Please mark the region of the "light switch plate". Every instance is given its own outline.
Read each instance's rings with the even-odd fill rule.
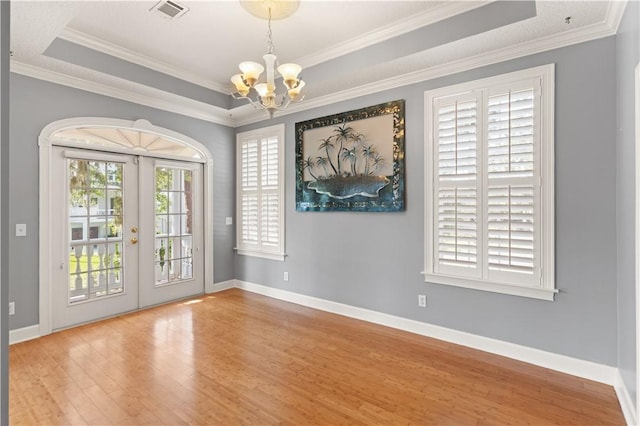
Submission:
[[[16,236],[26,236],[26,224],[16,224]]]
[[[232,225],[233,223],[233,218],[231,217],[226,217],[225,220],[225,224],[228,225]]]

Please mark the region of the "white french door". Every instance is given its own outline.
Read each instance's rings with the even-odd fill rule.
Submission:
[[[142,194],[140,209],[141,217],[145,217],[144,226],[140,226],[144,237],[139,247],[141,252],[140,263],[146,265],[141,272],[140,307],[146,307],[204,292],[203,263],[203,241],[202,164],[146,158],[141,159],[141,180],[145,189]]]
[[[55,148],[53,152],[52,172],[58,183],[52,198],[53,229],[52,236],[57,246],[54,250],[55,259],[53,263],[52,322],[53,330],[137,309],[138,305],[137,281],[139,262],[139,255],[136,244],[137,233],[130,232],[138,227],[138,174],[135,157],[59,148]]]
[[[200,293],[204,291],[202,244],[202,165],[195,163],[159,160],[153,158],[56,147],[53,149],[52,176],[60,184],[55,186],[51,204],[52,223],[56,225],[52,231],[54,245],[52,279],[52,329],[59,329]]]

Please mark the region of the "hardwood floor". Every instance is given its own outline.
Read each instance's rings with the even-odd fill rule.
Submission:
[[[611,387],[490,354],[232,289],[184,302],[175,303],[68,330],[10,347],[10,418],[12,424],[253,424],[383,424],[488,425],[527,424],[624,425],[621,409]]]

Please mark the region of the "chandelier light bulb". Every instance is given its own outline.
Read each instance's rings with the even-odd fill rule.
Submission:
[[[254,62],[250,61],[246,61],[239,64],[239,67],[242,72],[245,81],[249,87],[253,87],[258,80],[261,74],[264,70],[264,68],[261,64]]]
[[[242,96],[246,96],[248,95],[250,91],[250,87],[245,84],[243,78],[241,74],[236,74],[231,77],[231,81],[235,86],[237,92]]]
[[[296,85],[298,81],[298,75],[302,70],[301,66],[294,63],[288,63],[278,66],[278,72],[282,75],[285,86],[289,89],[293,89]]]
[[[269,89],[268,91],[267,83],[261,83],[254,86],[254,88],[262,99],[268,97]]]
[[[305,85],[305,83],[303,80],[299,80],[298,84],[295,87],[288,90],[288,94],[291,99],[295,101],[299,98],[301,90]]]

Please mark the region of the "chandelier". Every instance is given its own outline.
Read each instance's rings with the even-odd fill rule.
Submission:
[[[245,61],[238,65],[242,73],[233,75],[230,80],[236,88],[232,95],[235,99],[246,99],[258,110],[266,110],[272,119],[275,112],[286,109],[290,102],[301,102],[305,95],[301,95],[301,90],[306,83],[297,77],[302,69],[300,65],[293,63],[285,63],[277,67],[277,72],[281,77],[286,90],[280,94],[276,94],[276,69],[277,57],[274,52],[271,24],[272,16],[272,5],[280,3],[272,0],[268,0],[261,4],[266,7],[268,19],[267,46],[267,52],[263,57],[265,65],[251,61]],[[258,3],[254,1],[241,1],[242,5],[251,13],[259,17],[263,17],[260,12],[250,9],[247,5]],[[260,76],[266,70],[266,82],[259,82]],[[286,11],[286,15],[279,15],[282,17],[287,16],[298,8],[296,3],[295,9]]]

